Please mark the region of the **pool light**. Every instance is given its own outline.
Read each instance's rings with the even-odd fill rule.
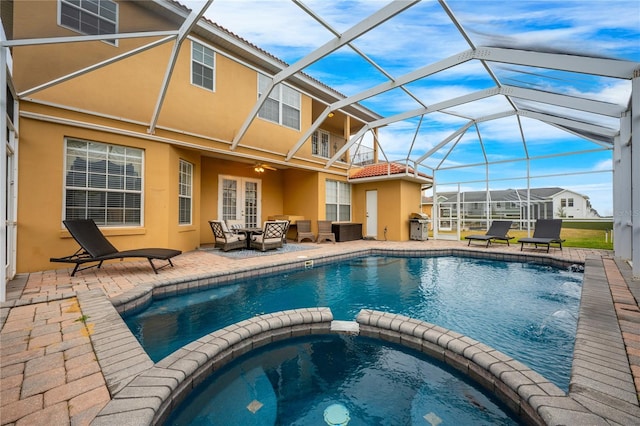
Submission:
[[[349,412],[345,406],[341,404],[333,404],[325,409],[324,414],[324,419],[327,424],[331,426],[346,426],[350,420]]]

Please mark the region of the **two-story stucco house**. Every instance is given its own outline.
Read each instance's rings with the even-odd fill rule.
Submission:
[[[380,116],[355,103],[330,113],[318,129],[307,135],[310,124],[343,95],[301,72],[281,74],[288,64],[172,0],[130,1],[17,0],[2,2],[2,28],[11,48],[7,63],[8,152],[8,235],[7,261],[13,273],[67,267],[49,262],[49,257],[70,254],[78,247],[61,223],[68,218],[93,218],[114,245],[122,250],[140,247],[170,247],[188,252],[213,241],[208,219],[239,219],[251,226],[259,226],[271,216],[288,215],[312,220],[314,231],[318,220],[362,223],[364,236],[376,238],[384,233],[389,240],[409,240],[409,214],[418,208],[422,189],[431,179],[406,168],[349,178],[352,168],[347,150],[338,161],[327,163],[359,129]]]

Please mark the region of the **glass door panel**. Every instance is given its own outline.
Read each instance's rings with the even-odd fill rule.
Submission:
[[[239,208],[238,201],[238,180],[222,178],[222,197],[220,198],[222,203],[222,213],[220,216],[220,220],[237,220],[240,216],[241,209]]]
[[[250,227],[258,227],[258,219],[259,221],[258,212],[258,202],[259,198],[258,189],[258,183],[255,181],[245,181],[244,200],[244,214],[245,226]]]
[[[224,220],[238,220],[243,222],[246,227],[259,227],[260,214],[261,182],[259,179],[252,179],[233,176],[219,176],[219,185],[220,191],[219,196],[218,217]]]

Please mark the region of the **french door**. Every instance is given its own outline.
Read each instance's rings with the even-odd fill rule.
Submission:
[[[259,227],[261,214],[260,208],[261,200],[261,180],[227,175],[219,175],[219,182],[218,211],[218,218],[222,220],[237,220],[243,222],[246,227]]]

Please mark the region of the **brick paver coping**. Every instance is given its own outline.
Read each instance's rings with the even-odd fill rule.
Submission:
[[[151,274],[142,262],[119,262],[71,278],[63,271],[46,271],[18,277],[10,286],[11,300],[2,304],[0,319],[2,325],[0,363],[0,423],[20,425],[59,424],[96,424],[116,417],[124,421],[109,424],[150,424],[160,419],[218,364],[266,342],[296,333],[326,332],[329,312],[314,318],[293,326],[280,318],[291,313],[276,313],[270,316],[281,320],[252,319],[269,326],[267,331],[251,322],[226,328],[190,344],[155,365],[130,332],[117,311],[143,307],[158,292],[170,294],[189,288],[205,288],[238,278],[302,267],[311,259],[319,264],[345,258],[370,254],[433,255],[457,255],[566,264],[586,264],[570,389],[568,396],[522,365],[477,342],[436,326],[401,317],[384,325],[388,314],[364,310],[358,317],[361,330],[417,349],[416,330],[423,330],[419,349],[449,363],[491,389],[511,407],[534,423],[559,424],[634,424],[640,416],[638,401],[640,382],[640,315],[637,302],[640,292],[640,283],[631,279],[629,266],[605,252],[567,248],[549,253],[523,252],[496,244],[488,248],[463,247],[463,243],[442,241],[398,242],[357,241],[337,244],[314,245],[313,250],[233,261],[214,254],[197,251],[176,257],[176,267],[157,275]],[[394,328],[403,323],[402,330]]]
[[[274,342],[289,338],[313,334],[325,334],[329,332],[333,316],[329,308],[310,308],[292,310],[257,316],[213,332],[185,346],[138,375],[112,399],[96,418],[91,425],[106,426],[133,424],[140,425],[161,424],[176,406],[185,399],[193,388],[203,381],[212,373],[236,358],[252,350]]]

